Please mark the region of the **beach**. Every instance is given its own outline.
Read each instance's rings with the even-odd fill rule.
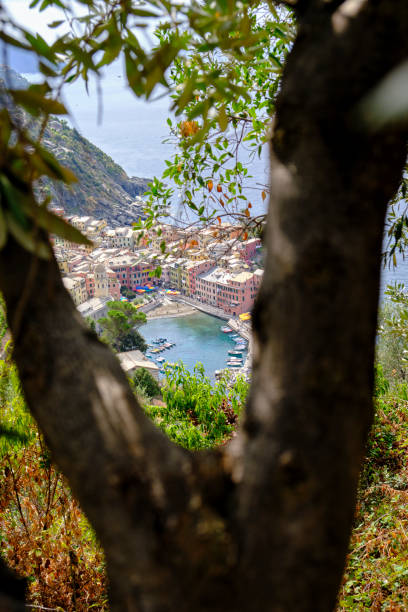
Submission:
[[[177,302],[170,301],[168,298],[164,297],[161,303],[157,307],[150,311],[146,313],[147,320],[150,320],[162,318],[172,318],[181,317],[193,314],[198,311],[192,306]]]

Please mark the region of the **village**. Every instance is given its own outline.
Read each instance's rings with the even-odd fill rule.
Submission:
[[[80,313],[96,322],[106,314],[106,304],[111,300],[118,300],[127,295],[137,294],[149,298],[157,293],[158,288],[167,290],[167,295],[177,297],[188,304],[225,319],[248,319],[263,275],[261,251],[261,240],[257,238],[242,239],[242,229],[235,225],[224,223],[194,230],[188,230],[165,223],[149,231],[137,229],[133,226],[110,227],[106,220],[85,216],[67,216],[62,208],[54,208],[53,212],[63,217],[92,241],[92,246],[78,245],[56,236],[54,240],[54,251],[63,277],[63,281]],[[161,305],[155,300],[155,307]]]

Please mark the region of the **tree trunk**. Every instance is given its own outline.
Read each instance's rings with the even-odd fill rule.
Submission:
[[[272,143],[271,168],[271,193],[266,241],[267,255],[264,281],[254,313],[255,359],[252,392],[244,427],[247,435],[240,516],[242,525],[256,518],[256,528],[243,533],[243,556],[252,597],[260,606],[272,592],[271,610],[331,610],[344,566],[352,520],[358,478],[366,437],[372,418],[373,367],[382,242],[386,204],[397,188],[406,157],[406,130],[396,125],[383,132],[369,132],[358,122],[357,107],[360,101],[393,67],[408,56],[408,4],[404,1],[349,2],[304,2],[297,41],[288,60],[278,103]]]
[[[0,285],[6,300],[15,346],[15,356],[27,401],[55,457],[93,526],[106,552],[113,611],[169,612],[173,610],[202,612],[327,611],[334,607],[350,534],[359,469],[372,413],[372,378],[382,236],[386,204],[398,186],[405,159],[407,131],[397,124],[381,132],[365,132],[355,119],[356,105],[387,72],[408,56],[408,6],[405,0],[349,0],[345,1],[299,0],[299,33],[286,66],[272,140],[270,209],[266,236],[267,256],[264,281],[254,312],[255,353],[253,383],[244,423],[236,440],[221,452],[191,454],[174,446],[148,421],[134,399],[116,358],[85,327],[63,287],[55,261],[46,262],[33,259],[11,239],[0,255]]]

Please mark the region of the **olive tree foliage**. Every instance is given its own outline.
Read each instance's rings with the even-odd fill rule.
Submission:
[[[277,87],[275,73],[266,68],[261,83],[260,104],[279,88],[278,98],[266,107],[275,114],[271,136],[269,207],[264,240],[267,252],[264,279],[253,315],[253,381],[244,417],[235,438],[226,447],[195,454],[175,446],[144,416],[114,355],[87,330],[64,288],[44,230],[83,240],[34,201],[35,183],[44,173],[58,180],[74,180],[41,145],[42,128],[50,113],[64,112],[58,93],[67,81],[81,78],[87,81],[123,52],[127,81],[136,95],[152,96],[157,85],[170,86],[170,69],[177,85],[172,94],[175,113],[187,113],[174,133],[182,135],[179,159],[169,164],[169,177],[183,181],[185,170],[192,186],[183,186],[183,200],[205,220],[214,215],[214,191],[245,220],[251,216],[250,201],[238,199],[241,167],[234,165],[229,176],[218,154],[204,167],[206,134],[212,151],[224,155],[217,130],[232,132],[249,119],[240,104],[252,105],[245,74],[258,95],[252,68],[239,68],[241,60],[250,66],[266,55],[265,29],[277,34],[277,60],[290,42],[282,28],[282,15],[272,3],[258,19],[258,4],[222,1],[180,4],[161,2],[84,2],[84,15],[75,18],[61,0],[43,0],[41,7],[63,4],[71,29],[49,44],[3,16],[2,41],[36,51],[46,81],[22,93],[5,87],[1,119],[1,179],[3,248],[0,252],[0,280],[14,342],[14,354],[28,406],[39,423],[55,459],[68,478],[106,553],[111,610],[226,612],[265,610],[327,611],[334,607],[347,551],[364,444],[372,416],[373,367],[382,240],[387,203],[398,190],[406,157],[407,127],[403,120],[366,124],[364,110],[383,79],[408,58],[408,5],[405,0],[300,0],[281,3],[295,8],[298,30]],[[144,47],[138,33],[151,20],[162,23],[156,47]],[[197,153],[197,175],[182,147],[187,138],[190,152]],[[16,598],[19,589],[8,587],[2,599]],[[160,204],[152,202],[151,222]]]
[[[38,231],[44,229],[78,242],[88,242],[78,232],[47,211],[47,197],[36,202],[34,185],[43,175],[70,184],[76,177],[42,146],[41,142],[50,114],[67,114],[61,96],[64,85],[81,78],[87,88],[90,79],[96,79],[99,86],[103,68],[121,56],[128,85],[136,95],[149,99],[164,88],[172,91],[172,108],[178,116],[184,112],[187,117],[183,134],[190,144],[199,143],[195,159],[180,174],[182,181],[193,180],[201,187],[207,184],[203,163],[202,146],[218,171],[233,154],[219,135],[215,144],[217,152],[213,153],[207,136],[217,123],[220,135],[231,125],[235,132],[259,143],[261,127],[268,120],[276,87],[276,79],[270,79],[271,72],[280,72],[288,30],[273,4],[254,2],[230,2],[192,3],[113,1],[92,2],[80,0],[83,9],[77,17],[71,3],[58,0],[34,0],[30,5],[44,11],[50,6],[61,9],[61,19],[48,24],[58,34],[51,45],[38,34],[34,35],[8,16],[5,7],[1,7],[3,58],[7,64],[7,50],[11,45],[31,51],[37,55],[43,82],[32,85],[26,90],[14,90],[8,82],[3,83],[1,120],[3,171],[1,175],[2,210],[0,244],[4,244],[8,232],[38,255],[47,257],[49,250]],[[227,198],[226,207],[242,198],[241,179],[247,171],[237,162],[227,178],[231,192]],[[151,189],[153,199],[150,209],[148,228],[157,215],[164,187],[162,182],[155,181]],[[202,218],[211,216],[193,202],[187,188],[184,199]],[[144,32],[156,27],[152,41]],[[258,81],[256,95],[247,86]],[[246,122],[253,122],[253,129],[247,134]]]
[[[167,119],[170,135],[166,141],[174,145],[175,152],[171,160],[166,160],[166,168],[161,178],[156,177],[147,193],[149,197],[148,220],[142,225],[156,233],[161,231],[157,220],[174,200],[178,200],[177,223],[189,229],[193,236],[195,229],[205,224],[214,226],[214,236],[223,239],[222,223],[232,221],[241,227],[240,238],[245,240],[251,235],[260,235],[265,219],[264,203],[269,192],[268,179],[252,175],[254,163],[262,157],[270,132],[270,127],[283,64],[295,34],[294,16],[287,10],[271,11],[264,4],[251,10],[251,31],[259,40],[250,60],[246,57],[234,57],[227,47],[189,49],[185,55],[176,59],[168,76],[172,86],[172,98],[176,101],[180,91],[183,97],[192,90],[194,95],[185,105],[181,120]],[[221,85],[217,81],[218,75],[225,75],[238,86],[234,97],[225,96],[208,101],[208,94],[213,95]],[[200,75],[203,70],[214,77],[208,88]],[[200,120],[204,110],[205,120]]]
[[[387,298],[380,309],[379,318],[377,349],[377,360],[382,366],[384,375],[393,386],[405,381],[407,376],[408,344],[408,296],[405,286],[398,282],[397,284],[388,286],[385,292]]]

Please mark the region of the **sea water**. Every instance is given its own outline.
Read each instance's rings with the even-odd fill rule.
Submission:
[[[139,331],[150,345],[156,338],[165,337],[168,342],[174,342],[175,346],[160,353],[159,356],[164,357],[168,362],[172,363],[182,360],[188,370],[192,372],[196,363],[201,362],[204,366],[207,375],[212,377],[215,370],[225,369],[228,356],[228,350],[235,348],[235,343],[230,334],[225,333],[220,330],[226,323],[218,318],[199,312],[198,313],[180,317],[153,319],[140,327]]]

